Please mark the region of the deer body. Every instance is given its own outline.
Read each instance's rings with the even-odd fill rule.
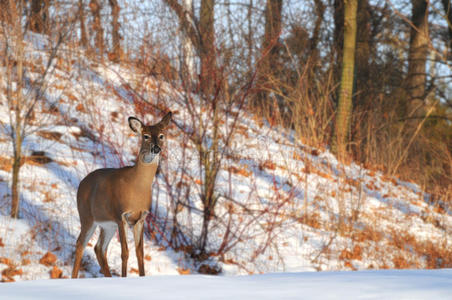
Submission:
[[[101,229],[100,235],[94,249],[102,272],[106,277],[111,277],[106,257],[106,251],[109,243],[118,228],[121,246],[122,274],[124,278],[127,274],[128,247],[126,237],[127,227],[132,226],[140,276],[144,276],[143,247],[143,225],[151,204],[151,189],[158,165],[160,152],[164,137],[162,131],[168,126],[172,113],[168,113],[159,123],[153,126],[145,126],[136,118],[129,118],[129,124],[132,130],[142,135],[142,145],[135,166],[116,169],[112,168],[99,169],[87,175],[80,183],[77,194],[77,206],[79,213],[81,225],[81,231],[76,243],[75,257],[72,277],[77,278],[84,249],[98,225]]]

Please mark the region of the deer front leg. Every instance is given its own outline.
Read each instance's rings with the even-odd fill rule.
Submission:
[[[119,235],[121,246],[121,251],[122,267],[122,271],[121,276],[126,278],[127,274],[127,263],[129,255],[127,243],[126,231],[127,227],[127,223],[125,219],[124,220],[124,216],[122,222],[118,224]]]
[[[141,214],[140,218],[135,225],[134,224],[133,230],[135,245],[136,255],[138,263],[139,273],[140,276],[145,276],[144,264],[143,255],[143,234],[144,222],[148,213],[147,211],[142,211]]]

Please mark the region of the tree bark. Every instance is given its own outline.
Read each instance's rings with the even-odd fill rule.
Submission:
[[[358,2],[356,44],[356,48],[355,63],[356,67],[355,78],[356,78],[355,83],[357,94],[355,98],[355,105],[365,106],[369,95],[369,87],[368,83],[370,66],[369,66],[371,42],[370,39],[371,34],[370,25],[370,13],[368,0],[360,0]]]
[[[80,31],[81,36],[80,39],[80,43],[83,48],[88,49],[89,46],[88,41],[88,37],[85,24],[85,10],[83,0],[79,0],[79,10],[78,15],[79,13]]]
[[[117,0],[109,0],[110,8],[111,6],[112,22],[111,24],[112,28],[112,58],[111,60],[115,62],[119,62],[121,59],[122,55],[122,51],[120,43],[121,37],[119,32],[120,26],[119,20],[120,8]]]
[[[200,44],[201,46],[199,50],[200,54],[201,67],[200,70],[200,87],[202,92],[205,96],[212,95],[217,77],[216,70],[216,54],[215,43],[214,20],[214,8],[215,0],[202,0],[200,10],[199,30],[200,36]]]
[[[442,0],[442,3],[447,20],[448,25],[449,45],[449,55],[452,56],[452,4],[450,0]]]
[[[48,32],[48,16],[49,10],[50,0],[31,0],[31,10],[29,20],[29,27],[31,31],[39,33],[44,33],[44,34]]]
[[[21,0],[17,3],[13,0],[9,0],[8,9],[10,21],[13,26],[14,41],[13,45],[16,56],[15,61],[7,60],[7,79],[8,85],[7,92],[8,104],[13,108],[14,114],[12,119],[11,117],[11,139],[13,147],[12,185],[11,186],[11,218],[18,218],[19,214],[19,204],[20,200],[19,185],[19,174],[21,165],[23,136],[22,133],[22,126],[23,122],[21,114],[23,102],[23,61],[24,55],[23,32],[21,22],[21,14],[19,14],[19,8],[22,8],[23,3]],[[12,92],[13,81],[17,84]]]
[[[167,4],[173,11],[177,15],[182,28],[186,34],[190,39],[196,50],[200,50],[201,44],[198,28],[198,22],[193,15],[189,15],[190,13],[185,10],[184,6],[180,5],[177,0],[164,0]]]
[[[217,77],[216,49],[215,44],[214,15],[214,10],[215,0],[202,0],[200,8],[199,20],[197,20],[186,10],[184,6],[180,4],[177,0],[164,0],[168,5],[176,14],[178,17],[182,27],[186,34],[190,39],[193,45],[196,49],[200,60],[200,76],[199,74],[200,89],[201,93],[206,97],[213,94]]]
[[[103,58],[104,50],[104,31],[102,26],[100,13],[101,9],[101,7],[98,0],[91,0],[89,6],[91,10],[93,17],[93,30],[96,34],[95,39],[95,44],[101,59]]]
[[[341,76],[343,52],[344,34],[344,0],[334,0],[334,22],[333,43],[332,60],[331,64],[333,67],[333,74],[334,82],[340,82]]]
[[[321,39],[321,26],[324,19],[324,14],[326,7],[322,1],[323,0],[315,0],[315,11],[316,15],[315,19],[314,28],[311,37],[309,41],[309,47],[310,65],[312,66],[308,74],[308,83],[311,87],[316,85],[316,81],[318,77],[321,64],[319,57],[320,52],[318,46]],[[300,64],[300,69],[304,69],[305,62],[300,59],[301,66]]]
[[[182,38],[183,42],[183,62],[190,80],[193,80],[195,77],[195,64],[194,57],[195,53],[193,43],[188,34],[184,33]],[[186,18],[188,18],[190,23],[193,23],[193,0],[184,0],[183,5],[184,9],[186,13]],[[184,29],[181,30],[184,31]]]
[[[358,0],[347,0],[344,4],[344,37],[343,48],[342,65],[341,82],[338,107],[336,119],[335,134],[335,149],[339,156],[339,157],[343,159],[346,152],[346,148],[348,141],[348,134],[350,126],[350,119],[352,111],[352,96],[353,90],[355,55],[357,23],[357,14]]]
[[[5,25],[2,23],[10,23],[8,15],[8,0],[0,0],[0,20],[2,24],[0,25]]]
[[[426,72],[426,63],[428,52],[429,35],[428,22],[428,0],[412,0],[412,15],[411,19],[412,25],[410,33],[410,42],[408,59],[407,90],[410,100],[423,101],[425,96]]]
[[[278,60],[281,46],[279,42],[279,37],[281,33],[282,10],[283,0],[267,0],[265,11],[265,30],[262,45],[262,57],[260,65],[258,67],[258,76],[257,81],[259,89],[258,97],[256,105],[263,107],[268,105],[268,91],[269,87],[268,84],[277,73],[279,63]]]

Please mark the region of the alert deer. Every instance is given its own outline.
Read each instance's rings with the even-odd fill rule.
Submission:
[[[98,225],[101,229],[99,238],[94,248],[102,273],[107,277],[111,277],[111,275],[106,256],[106,249],[118,228],[121,247],[122,273],[123,278],[127,275],[127,263],[129,255],[126,236],[127,226],[133,227],[133,232],[140,277],[145,275],[143,259],[143,225],[151,204],[151,188],[159,162],[159,157],[165,137],[163,132],[168,126],[172,115],[170,111],[160,122],[154,125],[145,125],[138,119],[134,117],[129,117],[128,121],[131,129],[136,133],[141,135],[142,141],[140,150],[135,165],[116,169],[112,168],[99,169],[87,175],[80,183],[77,193],[77,204],[81,225],[81,231],[76,243],[75,259],[73,267],[72,278],[77,278],[83,253],[87,243]]]

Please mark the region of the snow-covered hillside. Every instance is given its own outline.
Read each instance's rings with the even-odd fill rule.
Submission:
[[[150,123],[157,122],[164,111],[174,111],[174,123],[170,129],[160,172],[153,187],[153,203],[145,246],[145,266],[147,275],[196,273],[204,264],[230,275],[276,272],[402,268],[435,268],[450,267],[452,250],[450,236],[452,225],[450,213],[433,204],[417,185],[386,176],[377,170],[366,169],[358,164],[341,165],[328,150],[313,148],[303,144],[288,130],[274,127],[245,111],[236,109],[222,116],[219,136],[230,136],[222,159],[215,190],[218,201],[209,234],[207,259],[202,263],[188,246],[200,233],[202,220],[200,195],[203,182],[198,153],[192,137],[201,126],[211,122],[209,113],[196,96],[187,94],[177,87],[139,73],[131,67],[91,62],[80,53],[63,47],[48,78],[48,86],[34,110],[24,148],[26,158],[21,169],[21,220],[9,219],[12,146],[8,137],[10,110],[1,92],[0,119],[3,125],[0,140],[0,269],[5,281],[67,277],[71,273],[74,245],[80,228],[75,197],[79,181],[92,170],[103,167],[117,167],[133,164],[139,141],[132,133],[127,123],[128,116],[137,116]],[[29,76],[44,66],[47,60],[46,41],[34,35],[28,38]],[[92,247],[97,239],[95,234],[85,252],[82,275],[86,277],[101,277]],[[113,273],[118,275],[121,263],[119,242],[115,237],[110,245],[108,259]],[[176,223],[187,244],[179,242],[177,248],[170,242],[172,230]],[[129,275],[138,276],[135,256],[131,255],[129,261]],[[280,275],[302,281],[305,276]],[[6,82],[0,77],[1,91],[5,90]],[[272,277],[261,277],[263,286]],[[201,281],[217,279],[200,277]],[[306,286],[293,292],[303,292]],[[132,239],[128,248],[133,249]]]

